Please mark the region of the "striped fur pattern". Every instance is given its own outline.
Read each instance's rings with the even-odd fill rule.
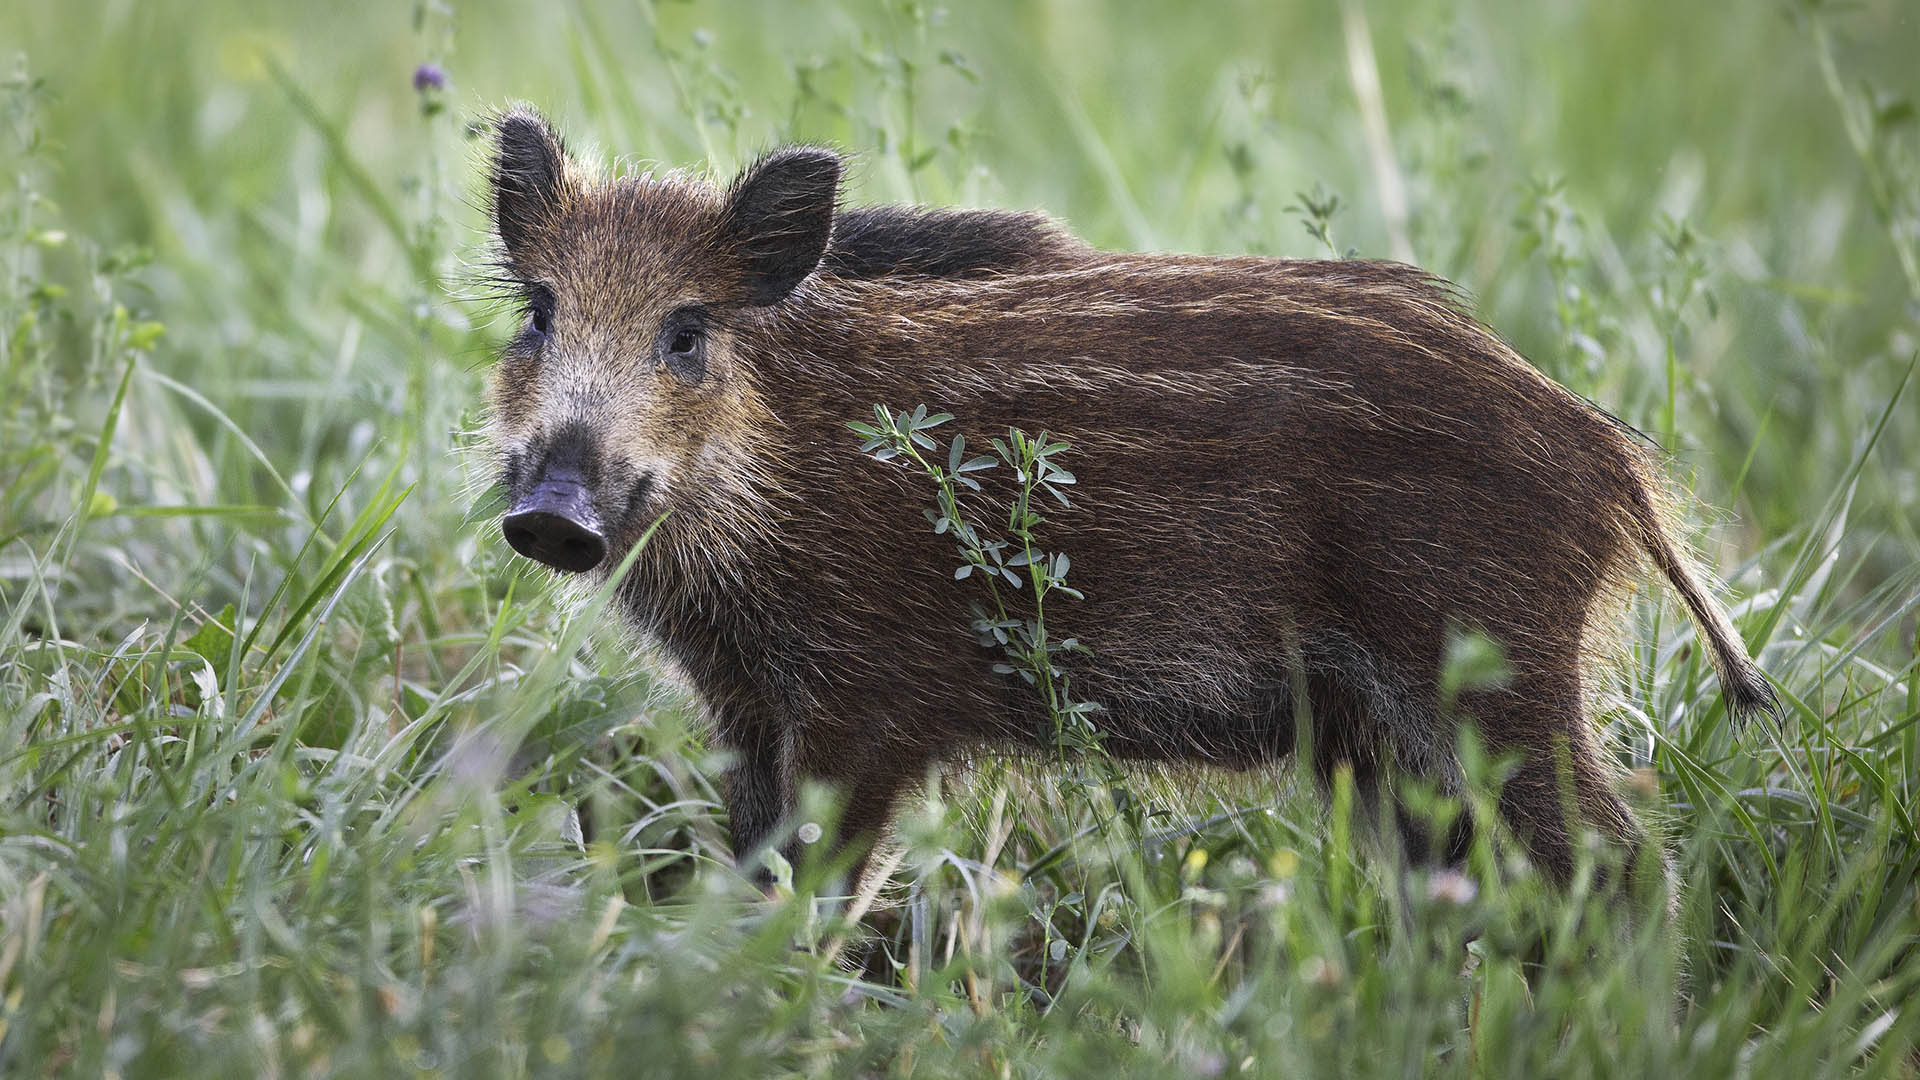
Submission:
[[[1075,671],[1077,694],[1102,703],[1106,745],[1121,758],[1249,770],[1288,758],[1310,717],[1315,774],[1350,765],[1365,790],[1389,799],[1397,776],[1457,787],[1454,719],[1439,708],[1440,667],[1450,634],[1481,632],[1504,648],[1512,678],[1458,700],[1492,751],[1520,755],[1499,809],[1539,865],[1564,878],[1581,826],[1631,850],[1645,833],[1615,789],[1586,713],[1596,662],[1616,639],[1619,602],[1651,564],[1673,583],[1712,650],[1733,713],[1769,708],[1771,690],[1667,530],[1655,455],[1621,424],[1539,373],[1470,315],[1452,288],[1411,266],[1365,261],[1305,261],[1095,252],[1040,215],[898,208],[838,209],[839,158],[815,147],[778,150],[724,188],[686,174],[613,178],[585,173],[536,114],[519,109],[499,118],[491,188],[504,277],[539,309],[505,351],[492,380],[492,431],[507,488],[519,492],[555,454],[582,462],[612,542],[603,575],[657,517],[670,511],[619,592],[625,616],[688,680],[735,761],[728,779],[735,849],[743,855],[778,835],[801,777],[830,782],[847,798],[843,834],[862,843],[883,831],[900,793],[937,764],[972,752],[1045,749],[1050,733],[1030,690],[995,673],[968,626],[974,584],[954,581],[951,540],[928,532],[924,479],[864,457],[843,425],[881,403],[946,410],[975,445],[1011,426],[1065,437],[1079,481],[1075,508],[1049,512],[1047,544],[1070,554],[1084,598],[1052,616],[1094,651]],[[706,356],[697,381],[662,363],[662,327],[698,311]],[[1427,858],[1459,857],[1461,837],[1426,837],[1409,824],[1407,842]]]

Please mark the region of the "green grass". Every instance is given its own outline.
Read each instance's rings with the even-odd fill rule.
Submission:
[[[1920,342],[1920,156],[1913,110],[1920,18],[1901,0],[1835,6],[1531,3],[1163,6],[851,3],[754,11],[713,3],[297,7],[24,2],[0,11],[0,271],[0,1072],[9,1075],[1068,1075],[1915,1076],[1920,1042],[1920,388],[1906,385]],[[831,140],[861,155],[853,197],[1047,208],[1101,246],[1413,258],[1472,290],[1483,316],[1547,371],[1661,438],[1700,503],[1698,545],[1729,583],[1738,623],[1783,693],[1784,723],[1732,733],[1688,624],[1646,600],[1602,722],[1639,798],[1666,824],[1684,889],[1673,934],[1591,898],[1496,884],[1494,868],[1403,889],[1334,813],[1284,777],[1180,796],[1148,777],[1130,791],[1145,836],[1103,819],[1086,778],[984,762],[906,809],[895,884],[863,921],[807,890],[765,901],[731,869],[713,766],[683,699],[501,543],[471,450],[497,311],[462,298],[482,237],[469,119],[514,97],[538,102],[585,147],[727,174],[756,149],[790,137]],[[1390,163],[1370,150],[1348,45],[1371,40]],[[423,100],[408,81],[420,61],[444,64],[450,87]],[[571,823],[576,802],[592,802],[601,839],[583,850]],[[1383,168],[1399,176],[1405,220],[1380,199]]]

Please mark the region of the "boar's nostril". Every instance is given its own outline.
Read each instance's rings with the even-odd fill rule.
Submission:
[[[508,543],[520,554],[566,572],[575,573],[587,571],[600,564],[607,552],[606,539],[594,528],[566,514],[536,508],[520,510],[507,516],[503,523],[503,532]]]

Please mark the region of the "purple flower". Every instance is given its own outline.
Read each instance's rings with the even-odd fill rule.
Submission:
[[[430,61],[416,67],[412,77],[412,84],[416,92],[424,93],[430,90],[443,90],[446,83],[446,74],[440,66]]]

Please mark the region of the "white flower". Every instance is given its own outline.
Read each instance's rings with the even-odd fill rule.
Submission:
[[[1440,870],[1430,876],[1427,883],[1427,893],[1430,900],[1457,905],[1464,905],[1471,902],[1477,894],[1477,885],[1465,875],[1455,870]]]

